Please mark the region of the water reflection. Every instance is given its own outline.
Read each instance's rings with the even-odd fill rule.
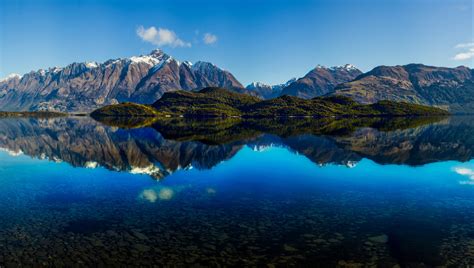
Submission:
[[[143,122],[139,124],[142,128],[133,128],[137,122],[105,122],[110,125],[114,123],[122,127],[104,125],[89,118],[19,119],[0,119],[0,147],[12,156],[24,154],[41,159],[47,159],[57,162],[64,161],[76,167],[96,168],[100,166],[111,170],[124,171],[134,174],[146,174],[159,180],[180,169],[208,169],[232,157],[245,146],[261,151],[270,147],[283,147],[295,153],[303,155],[318,165],[336,164],[354,167],[362,158],[368,158],[379,164],[403,164],[416,166],[434,162],[451,160],[466,161],[472,159],[474,144],[474,125],[469,118],[438,118],[386,119],[380,118],[358,119],[305,119],[244,121],[236,119],[216,121],[200,121],[170,120],[156,121],[145,127]]]
[[[88,118],[22,119],[0,119],[0,160],[0,266],[53,266],[57,267],[90,266],[245,266],[393,267],[466,266],[474,263],[474,202],[472,198],[474,169],[472,158],[474,121],[465,117],[448,118],[325,120],[287,120],[247,121],[235,120],[195,122],[176,120],[145,122],[138,120],[100,123]]]
[[[454,167],[453,170],[456,173],[466,178],[466,180],[462,180],[458,182],[461,184],[466,185],[474,185],[474,169],[473,169],[469,167],[461,166],[457,166],[459,167]]]

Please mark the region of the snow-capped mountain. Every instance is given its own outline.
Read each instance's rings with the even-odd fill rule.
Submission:
[[[360,70],[353,65],[351,64],[346,64],[341,66],[336,66],[330,67],[330,69],[335,70],[339,70],[354,71],[358,71]]]
[[[4,78],[0,79],[0,82],[5,82],[16,79],[21,79],[21,75],[14,73],[11,74]]]
[[[157,100],[164,92],[176,90],[192,90],[212,86],[223,87],[240,92],[245,90],[232,74],[210,63],[200,62],[193,64],[189,62],[180,62],[160,50],[153,50],[150,54],[110,60],[102,63],[92,62],[74,63],[62,68],[56,67],[43,70],[33,71],[22,76],[18,75],[12,75],[0,81],[0,110],[14,111],[25,110],[87,111],[109,104],[127,101],[142,103],[151,103]]]
[[[337,85],[351,81],[361,74],[363,73],[351,64],[346,64],[341,66],[327,67],[320,65],[318,65],[303,77],[290,84],[286,87],[282,89],[281,95],[289,95],[304,98],[311,98],[327,94],[333,92]]]
[[[350,64],[346,64],[341,66],[326,67],[322,65],[318,65],[303,77],[298,79],[294,78],[283,84],[275,85],[268,85],[263,83],[257,82],[252,83],[245,88],[255,93],[264,99],[269,99],[284,95],[296,96],[303,98],[312,98],[333,92],[336,86],[342,83],[351,81],[361,74],[363,73],[354,66]]]
[[[272,85],[270,85],[259,82],[253,82],[246,87],[246,89],[252,92],[254,92],[259,96],[264,99],[269,99],[274,98],[280,96],[282,89],[294,82],[296,81],[296,78],[293,78],[282,84]]]
[[[102,63],[92,62],[73,63],[64,67],[55,67],[33,71],[23,75],[13,74],[0,80],[0,110],[11,111],[36,110],[42,110],[76,112],[88,112],[105,105],[128,101],[140,103],[152,103],[161,97],[165,92],[177,90],[195,90],[210,86],[216,86],[242,93],[259,96],[264,99],[274,98],[284,94],[308,98],[328,93],[338,84],[350,81],[361,72],[350,64],[328,68],[319,65],[304,77],[299,79],[294,78],[283,84],[275,85],[267,85],[256,81],[244,88],[230,72],[221,69],[212,63],[199,61],[194,64],[188,61],[180,62],[157,48],[147,55],[134,56],[127,58],[111,59]]]
[[[318,64],[315,68],[318,69],[327,69],[335,71],[338,70],[344,70],[348,71],[359,70],[354,65],[350,64],[346,64],[337,66],[327,67],[323,65]]]

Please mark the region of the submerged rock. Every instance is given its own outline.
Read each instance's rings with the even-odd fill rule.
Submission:
[[[286,251],[293,252],[297,251],[297,249],[287,244],[284,245],[284,250]]]
[[[387,243],[388,241],[388,236],[384,234],[381,234],[383,235],[368,237],[369,241],[376,243]]]
[[[141,240],[147,240],[148,238],[147,236],[143,234],[136,230],[133,230],[131,231],[133,235],[137,238]]]

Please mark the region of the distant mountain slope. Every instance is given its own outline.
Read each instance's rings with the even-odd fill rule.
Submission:
[[[264,99],[269,99],[274,98],[280,96],[283,89],[292,83],[296,81],[296,78],[292,78],[285,83],[276,85],[269,85],[259,82],[254,82],[248,85],[246,88],[249,92],[253,92],[258,96]]]
[[[92,62],[86,63],[74,63],[62,68],[53,68],[28,73],[22,76],[16,75],[8,77],[0,82],[0,110],[14,111],[25,110],[87,111],[109,104],[127,101],[142,103],[152,103],[162,96],[164,92],[179,90],[190,90],[199,89],[210,86],[218,86],[241,92],[245,92],[244,88],[231,73],[225,71],[210,63],[200,62],[193,64],[189,62],[179,62],[160,50],[154,50],[149,55],[111,60],[101,63]]]
[[[448,108],[453,113],[474,113],[474,71],[466,67],[449,68],[428,66],[420,64],[410,64],[402,66],[380,66],[358,77],[353,81],[342,84],[336,87],[334,94],[347,96],[361,103],[372,103],[382,100],[404,101],[414,103],[439,106],[444,108]]]
[[[327,68],[319,65],[304,76],[282,89],[281,95],[289,95],[308,99],[327,94],[333,92],[335,87],[339,84],[351,81],[363,73],[353,65],[347,64],[346,65]]]

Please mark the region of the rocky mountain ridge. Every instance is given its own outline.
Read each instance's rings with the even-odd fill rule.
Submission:
[[[167,92],[180,90],[195,91],[208,87],[222,87],[240,93],[244,93],[264,99],[271,99],[286,95],[309,99],[325,95],[344,95],[361,103],[370,104],[382,100],[388,100],[435,106],[448,110],[453,113],[474,113],[474,70],[462,66],[454,68],[428,66],[420,64],[414,64],[391,66],[379,66],[368,72],[364,73],[350,64],[332,67],[317,66],[303,77],[290,80],[286,83],[278,85],[268,85],[258,82],[252,83],[245,88],[231,73],[220,68],[211,63],[199,61],[195,63],[177,60],[160,50],[153,50],[150,54],[109,60],[102,63],[92,62],[73,63],[65,67],[56,67],[30,72],[24,75],[12,74],[0,80],[0,111],[33,111],[42,110],[68,112],[88,112],[107,105],[125,102],[132,102],[144,104],[151,104]]]
[[[109,60],[103,63],[91,62],[73,63],[63,68],[56,67],[44,70],[33,71],[22,76],[17,75],[11,76],[0,82],[0,109],[7,111],[35,110],[74,111],[89,111],[105,105],[128,101],[140,103],[149,103],[159,98],[165,92],[176,90],[192,90],[212,86],[219,86],[240,92],[246,91],[232,74],[208,62],[197,62],[193,64],[187,61],[181,62],[159,50],[153,50],[150,54],[134,57]]]
[[[269,99],[274,98],[280,96],[283,89],[297,80],[296,78],[292,78],[285,83],[274,85],[270,85],[260,82],[253,82],[245,88],[251,92],[255,92],[256,94],[264,99]]]
[[[303,77],[298,79],[294,82],[282,89],[281,95],[289,95],[308,99],[332,93],[337,85],[351,81],[363,73],[351,64],[347,64],[342,66],[326,67],[319,65],[308,73]]]
[[[340,84],[335,89],[334,94],[347,96],[358,102],[370,104],[382,100],[402,101],[420,104],[440,107],[448,110],[453,113],[474,113],[474,71],[464,66],[453,68],[428,66],[420,64],[407,64],[409,65],[385,66],[379,66],[370,71],[359,76],[352,81]]]

